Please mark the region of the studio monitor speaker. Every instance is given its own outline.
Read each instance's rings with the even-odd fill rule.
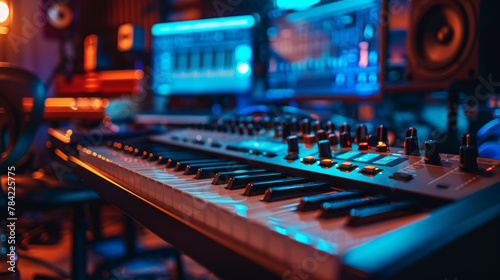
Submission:
[[[133,51],[140,52],[144,51],[144,44],[145,36],[144,29],[139,26],[131,24],[124,24],[119,27],[118,31],[117,42],[117,46],[118,50],[122,52]]]
[[[410,21],[408,29],[407,46],[407,57],[408,61],[406,76],[407,81],[423,83],[472,81],[479,76],[489,76],[498,77],[500,62],[499,36],[500,30],[496,23],[500,14],[500,1],[496,0],[412,0],[410,6]]]
[[[46,16],[47,23],[44,27],[44,33],[45,37],[57,39],[64,35],[66,35],[74,29],[76,20],[78,19],[78,14],[77,10],[78,6],[77,0],[42,0],[42,11]]]

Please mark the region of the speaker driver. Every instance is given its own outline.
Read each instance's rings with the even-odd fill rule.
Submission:
[[[408,38],[408,61],[409,65],[408,79],[427,81],[462,80],[467,79],[470,68],[468,64],[477,39],[476,30],[477,26],[476,12],[470,0],[412,0],[412,6],[411,23]]]
[[[448,66],[456,60],[462,51],[465,44],[468,31],[464,21],[465,16],[459,7],[452,2],[447,4],[439,4],[432,7],[423,17],[417,29],[417,44],[418,58],[421,65],[427,68],[436,70],[444,68]]]
[[[64,29],[68,28],[71,24],[73,20],[73,11],[68,5],[64,4],[55,3],[49,8],[47,12],[48,18],[50,25],[57,29]]]

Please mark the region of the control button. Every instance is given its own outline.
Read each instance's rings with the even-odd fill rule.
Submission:
[[[381,170],[374,166],[366,166],[360,171],[362,174],[371,175],[375,175],[381,171]]]
[[[263,153],[266,157],[270,157],[270,158],[278,156],[277,155],[277,154],[273,152],[267,151],[263,152]]]
[[[407,172],[401,171],[397,172],[395,172],[391,177],[396,180],[405,181],[409,181],[413,179],[413,175]]]
[[[213,142],[211,145],[211,147],[218,148],[222,147],[222,144],[221,144],[217,142]]]
[[[446,184],[437,184],[436,187],[440,189],[448,189],[450,186]]]
[[[203,145],[205,144],[205,141],[203,140],[194,140],[192,141],[194,144]]]
[[[346,171],[351,171],[357,167],[358,166],[353,165],[353,163],[349,162],[345,162],[341,164],[340,165],[338,168],[339,170]]]
[[[307,157],[303,158],[302,162],[306,164],[313,164],[317,161],[316,160],[314,156],[305,156]]]
[[[366,151],[370,149],[370,147],[368,143],[366,142],[361,142],[363,143],[359,143],[358,146],[358,151]]]
[[[384,143],[383,142],[379,142],[377,146],[376,147],[376,151],[379,152],[387,152],[389,151],[389,147]]]
[[[334,165],[335,165],[335,161],[334,163],[332,159],[322,159],[319,164],[320,166],[325,167],[330,167]]]

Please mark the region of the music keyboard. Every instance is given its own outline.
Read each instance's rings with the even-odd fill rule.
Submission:
[[[325,195],[332,195],[344,189],[340,186],[324,183],[330,187],[318,190],[317,185],[311,180],[277,172],[266,170],[259,174],[268,174],[270,180],[253,182],[250,178],[245,188],[227,189],[227,184],[213,184],[215,175],[205,179],[195,179],[196,174],[184,175],[182,170],[177,170],[173,167],[167,168],[137,153],[104,147],[94,147],[80,150],[81,160],[95,167],[133,192],[190,223],[202,227],[226,238],[237,244],[265,256],[270,261],[262,264],[279,275],[292,277],[298,273],[294,268],[298,268],[310,275],[312,279],[335,279],[339,276],[340,256],[355,246],[374,239],[388,232],[428,216],[425,211],[402,207],[400,211],[410,210],[403,217],[392,219],[379,218],[380,221],[359,227],[352,226],[354,217],[349,215],[352,208],[362,212],[374,209],[373,205],[390,207],[399,202],[388,197],[374,196],[364,192],[352,193],[350,197],[325,199],[334,207],[337,202],[350,202],[338,217],[319,217],[322,212],[341,212],[318,208],[314,211],[296,211],[303,199],[302,195],[297,195],[293,198],[269,202],[262,201],[266,193],[248,196],[242,195],[251,184],[271,185],[276,186],[266,191],[288,187],[313,186],[313,191]],[[189,158],[201,154],[194,152],[179,152],[173,147],[163,146],[164,151],[158,144],[150,144],[165,157]],[[204,155],[203,160],[209,165],[214,161],[228,172],[234,172],[232,166],[238,166],[238,163]],[[248,168],[238,168],[242,173],[260,169]],[[227,181],[242,179],[240,175],[232,177]],[[396,211],[381,211],[382,216]],[[374,199],[380,199],[372,204],[366,202]],[[201,159],[187,160],[195,163]],[[304,195],[311,194],[306,191]]]

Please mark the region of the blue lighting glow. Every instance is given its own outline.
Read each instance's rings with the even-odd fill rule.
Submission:
[[[241,61],[251,61],[253,54],[252,48],[251,46],[247,44],[243,44],[236,47],[235,52],[235,56],[236,60]]]
[[[320,2],[320,0],[277,0],[276,2],[276,6],[280,9],[285,9],[283,10],[292,9],[303,9],[314,5]]]
[[[287,234],[287,230],[284,228],[277,226],[275,226],[275,231],[283,235],[286,235]]]
[[[157,36],[173,34],[179,34],[189,32],[224,30],[244,28],[253,28],[256,22],[255,17],[248,15],[244,16],[240,16],[221,18],[205,19],[189,21],[174,22],[168,23],[162,23],[153,25],[152,30],[152,35]]]
[[[315,7],[308,10],[303,11],[294,13],[289,15],[289,22],[302,21],[308,18],[316,18],[328,15],[332,16],[336,15],[345,14],[359,10],[369,7],[375,6],[376,0],[344,0]],[[298,0],[294,1],[288,0],[277,1],[282,2],[284,6],[289,6],[294,3],[320,2],[321,1]]]
[[[238,64],[237,69],[238,73],[242,75],[249,75],[251,73],[251,69],[249,64],[244,62]]]
[[[309,238],[303,234],[299,233],[296,233],[295,236],[295,240],[297,240],[297,241],[305,244],[309,244]]]

